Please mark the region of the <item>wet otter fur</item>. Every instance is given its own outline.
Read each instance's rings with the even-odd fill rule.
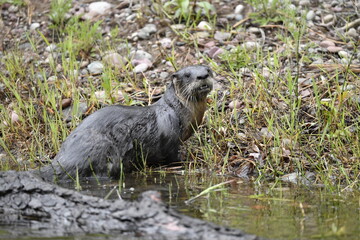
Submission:
[[[154,104],[146,107],[116,105],[105,107],[88,116],[64,141],[59,152],[54,159],[51,165],[41,168],[40,175],[47,180],[75,178],[77,172],[81,178],[90,176],[120,178],[121,171],[129,172],[144,165],[153,166],[161,165],[179,161],[178,153],[181,143],[190,137],[193,132],[201,122],[206,108],[206,98],[212,87],[212,72],[209,67],[201,65],[195,65],[186,67],[173,74],[171,81],[161,99]]]

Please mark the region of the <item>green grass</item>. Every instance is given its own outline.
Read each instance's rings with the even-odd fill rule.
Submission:
[[[326,186],[329,190],[342,190],[350,188],[359,188],[360,165],[359,122],[359,104],[356,100],[358,89],[351,89],[346,86],[357,86],[359,77],[352,67],[350,58],[348,66],[342,69],[323,65],[305,72],[313,58],[324,58],[329,56],[307,51],[315,45],[309,36],[305,21],[289,8],[289,3],[279,6],[279,1],[273,1],[269,8],[267,1],[248,1],[257,10],[249,16],[264,31],[269,28],[268,24],[276,24],[272,37],[285,47],[280,51],[258,48],[249,51],[240,45],[227,49],[216,62],[203,55],[194,34],[194,28],[202,17],[192,9],[190,13],[182,9],[186,1],[172,1],[173,6],[157,6],[159,17],[168,18],[174,23],[185,23],[186,29],[175,31],[180,41],[186,42],[186,47],[197,53],[198,59],[208,64],[223,81],[223,89],[212,91],[204,123],[194,135],[185,143],[187,164],[186,169],[190,172],[202,167],[222,174],[233,174],[245,177],[250,172],[255,172],[253,179],[259,182],[271,180],[277,181],[286,174],[296,172],[304,176],[309,171],[316,174],[315,182]],[[123,69],[115,69],[106,65],[102,76],[87,76],[79,78],[80,65],[84,61],[92,61],[98,56],[116,49],[127,41],[119,38],[119,29],[115,27],[105,40],[98,30],[103,25],[101,21],[93,23],[75,18],[67,19],[66,14],[71,7],[68,1],[52,1],[50,17],[53,23],[52,27],[58,34],[53,39],[44,36],[40,31],[38,36],[27,36],[34,52],[39,51],[39,44],[57,44],[57,49],[48,63],[25,62],[21,51],[15,48],[6,51],[2,60],[0,78],[4,88],[5,98],[9,99],[0,109],[1,146],[7,154],[6,161],[0,161],[0,170],[18,169],[24,170],[48,163],[60,148],[62,142],[70,132],[81,121],[81,117],[75,117],[68,123],[63,120],[61,103],[63,99],[72,99],[73,115],[77,116],[77,107],[81,101],[86,101],[90,114],[102,105],[118,103],[114,94],[121,89],[124,95],[123,104],[150,103],[154,84],[145,76],[140,77],[133,74],[131,64],[125,65]],[[188,64],[175,47],[170,50],[160,49],[159,54],[177,69]],[[218,16],[209,14],[211,6],[200,6],[205,12],[206,19],[212,24]],[[96,91],[105,91],[105,100],[98,100],[95,96]],[[308,84],[303,84],[299,81],[305,77],[313,80]],[[11,117],[15,112],[18,117],[18,121],[12,121]],[[129,47],[123,54],[130,60]],[[231,102],[239,104],[234,108],[228,107]],[[238,26],[236,30],[243,30],[244,26]],[[46,80],[53,75],[54,81]]]

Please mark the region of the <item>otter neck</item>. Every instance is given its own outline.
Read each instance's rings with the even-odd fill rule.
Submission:
[[[173,83],[171,83],[165,93],[163,99],[168,106],[174,109],[175,112],[178,116],[180,120],[180,127],[182,135],[181,136],[181,140],[184,141],[189,138],[201,123],[203,118],[204,113],[206,109],[206,100],[202,101],[195,101],[197,102],[191,101],[185,102],[182,97],[177,95]]]

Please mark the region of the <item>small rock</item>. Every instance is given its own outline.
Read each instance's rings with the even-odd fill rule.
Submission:
[[[216,47],[214,47],[207,51],[204,52],[207,53],[209,57],[213,59],[214,58],[215,58],[221,54],[224,53],[224,50],[221,48],[214,46]]]
[[[73,117],[80,118],[85,114],[88,108],[87,103],[85,102],[80,102],[78,105],[78,107],[75,112],[73,116],[73,112],[74,105],[71,105],[70,107],[63,109],[62,113],[63,115],[63,117],[66,122],[70,122],[71,121]]]
[[[139,60],[144,59],[148,59],[151,63],[153,59],[152,55],[147,52],[146,52],[142,50],[138,50],[135,52],[131,52],[130,57],[131,55],[133,59]]]
[[[335,46],[331,46],[327,47],[327,50],[332,53],[336,53],[343,50],[343,48]]]
[[[11,123],[17,123],[19,120],[19,115],[14,111],[12,111],[11,114]]]
[[[254,33],[261,33],[260,29],[256,27],[249,27],[247,31],[247,32]]]
[[[244,18],[242,14],[236,14],[234,17],[234,18],[236,21],[240,21],[244,19],[242,18]]]
[[[72,99],[70,98],[65,98],[67,99],[63,99],[61,102],[61,106],[63,110],[64,109],[70,106],[72,101]]]
[[[144,27],[137,32],[137,36],[141,39],[149,39],[151,34],[156,32],[157,30],[156,25],[154,24],[146,24]]]
[[[350,84],[346,86],[345,90],[348,91],[355,90],[357,88],[356,85],[355,85]]]
[[[212,27],[209,23],[205,21],[201,21],[198,25],[197,28],[200,30],[211,30],[212,28]]]
[[[345,51],[342,50],[338,52],[338,55],[342,58],[348,59],[349,57],[349,53],[348,53]]]
[[[347,35],[354,38],[358,38],[359,36],[359,35],[356,30],[355,28],[350,28],[347,33]]]
[[[164,38],[159,41],[162,47],[169,49],[172,48],[172,40],[169,38]]]
[[[265,138],[268,139],[269,139],[273,138],[273,134],[268,130],[269,129],[265,127],[260,130],[260,135]]]
[[[209,32],[196,32],[195,34],[194,32],[194,37],[200,39],[205,39],[209,37],[210,36]]]
[[[160,79],[164,79],[163,80],[167,79],[170,74],[167,72],[161,72],[160,75]]]
[[[139,73],[144,72],[149,69],[149,65],[146,63],[141,63],[137,65],[136,65],[134,69],[133,68],[134,73]]]
[[[260,47],[259,43],[255,42],[248,41],[250,42],[246,42],[242,44],[242,45],[245,49],[249,51],[254,50]]]
[[[50,52],[51,52],[55,51],[57,47],[56,44],[53,43],[51,44],[45,48],[45,51]]]
[[[311,10],[306,14],[306,18],[309,22],[310,21],[314,19],[316,15],[314,11],[312,10]]]
[[[40,23],[32,23],[30,26],[30,30],[33,31],[40,27]]]
[[[221,42],[225,41],[231,37],[231,33],[225,32],[216,31],[214,37],[217,40]]]
[[[234,12],[236,14],[242,14],[244,9],[245,9],[244,5],[240,4],[236,6]]]
[[[241,108],[241,102],[237,100],[233,100],[235,101],[231,101],[229,104],[229,108],[232,109],[237,109]]]
[[[183,24],[173,24],[175,25],[171,25],[171,28],[175,30],[182,30],[186,28],[187,27]]]
[[[323,48],[327,48],[331,46],[335,46],[335,43],[333,41],[327,40],[322,41],[320,42],[319,46]]]
[[[88,20],[90,20],[95,18],[98,16],[100,16],[105,15],[109,13],[112,6],[110,3],[102,1],[98,1],[100,2],[96,2],[90,3],[88,7],[89,11],[88,13],[84,14],[82,18]]]
[[[97,91],[94,93],[97,100],[101,102],[106,102],[107,98],[106,92],[104,91]],[[116,102],[121,101],[124,97],[123,98],[123,93],[119,90],[115,92],[113,92],[112,91],[111,96],[116,99],[115,100]]]
[[[103,57],[103,61],[107,64],[113,67],[118,69],[123,68],[126,63],[127,63],[126,59],[122,57],[119,53],[115,52],[110,52]]]
[[[308,7],[312,4],[310,4],[310,0],[300,0],[299,2],[299,6],[306,7]]]
[[[51,76],[46,80],[50,83],[53,83],[58,79],[57,76]]]
[[[329,15],[324,16],[323,20],[325,24],[330,23],[332,20],[333,22],[334,16],[331,14],[327,14]]]
[[[8,9],[8,10],[10,13],[14,13],[18,12],[19,8],[19,7],[15,5],[11,5]]]
[[[103,71],[104,67],[102,63],[98,61],[95,61],[91,63],[87,66],[88,71],[89,69],[90,74],[101,74]]]

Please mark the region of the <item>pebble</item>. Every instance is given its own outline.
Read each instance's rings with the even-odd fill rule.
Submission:
[[[30,30],[33,31],[40,27],[40,23],[32,23],[30,26]]]
[[[327,40],[322,41],[320,42],[319,46],[323,48],[327,48],[331,46],[335,46],[335,43],[333,41]]]
[[[330,23],[332,20],[333,22],[334,16],[335,15],[329,14],[325,16],[324,16],[323,20],[325,24]]]
[[[347,35],[354,38],[358,38],[359,36],[359,35],[356,30],[355,28],[350,28],[347,33]]]
[[[240,4],[236,6],[234,12],[236,14],[242,14],[244,9],[245,9],[244,5]]]
[[[244,18],[242,14],[236,14],[234,18],[236,21],[240,21],[244,19],[242,18]]]
[[[127,62],[125,58],[122,57],[119,53],[115,52],[109,52],[111,53],[107,53],[103,58],[103,60],[104,62],[112,67],[119,69],[124,67],[124,66]]]
[[[169,38],[164,38],[159,41],[162,47],[168,49],[172,48],[172,40]]]
[[[159,76],[161,80],[162,79],[164,80],[168,78],[170,74],[167,72],[161,72]]]
[[[210,35],[210,33],[208,32],[197,32],[193,34],[195,35],[194,36],[195,38],[204,39],[208,38]]]
[[[95,61],[91,63],[87,66],[88,71],[89,69],[90,74],[101,74],[103,72],[104,66],[100,61]]]
[[[253,50],[254,50],[260,47],[259,43],[255,42],[254,42],[248,41],[250,42],[246,42],[241,45],[245,48],[245,49],[250,51]]]
[[[152,62],[153,58],[152,55],[145,51],[141,50],[137,50],[135,53],[134,51],[129,55],[134,59],[139,60],[143,59],[147,59]]]
[[[61,106],[63,110],[64,109],[70,106],[72,101],[72,99],[70,98],[65,98],[67,99],[63,99],[61,102]]]
[[[241,101],[235,100],[233,101],[231,101],[228,106],[229,106],[230,109],[237,109],[241,108]]]
[[[18,12],[19,8],[19,7],[15,5],[11,5],[8,9],[8,10],[10,13],[14,13]]]
[[[134,73],[139,73],[144,72],[149,69],[149,65],[146,63],[141,63],[137,65],[136,65],[134,69],[133,70]]]
[[[100,2],[96,2],[90,3],[88,7],[89,11],[88,13],[84,14],[82,18],[88,20],[90,20],[95,18],[98,16],[100,16],[105,15],[109,13],[112,6],[110,3],[102,1],[98,1]]]
[[[300,0],[299,2],[299,6],[304,7],[309,7],[310,5],[310,0]]]
[[[202,21],[198,24],[197,28],[200,30],[212,30],[212,26],[207,22],[206,21]]]
[[[330,46],[326,48],[328,49],[327,50],[332,53],[336,53],[343,50],[343,48],[341,47],[334,46]]]
[[[141,39],[145,40],[150,38],[150,35],[156,32],[157,30],[157,28],[155,24],[146,24],[144,27],[137,32],[137,36]]]
[[[101,102],[105,102],[107,98],[106,92],[104,91],[96,91],[94,94],[97,100]],[[112,92],[111,95],[111,96],[115,98],[115,102],[116,100],[117,102],[123,99],[123,94],[121,90],[117,90],[119,91]]]
[[[309,22],[310,21],[314,19],[316,15],[314,11],[312,10],[311,10],[306,14],[306,18]]]
[[[247,32],[254,33],[261,33],[261,30],[259,28],[255,27],[249,27],[247,31]]]
[[[58,79],[57,76],[51,76],[46,80],[50,83],[53,83]]]
[[[216,31],[214,37],[217,40],[221,42],[225,41],[231,37],[231,33],[225,32]]]
[[[186,28],[187,27],[183,24],[173,24],[175,25],[171,25],[171,28],[175,30],[182,30]]]
[[[349,57],[349,53],[343,50],[342,50],[338,52],[338,55],[342,58],[348,59]]]
[[[52,52],[56,50],[57,48],[56,44],[53,43],[49,45],[45,48],[45,51],[50,52]]]
[[[224,50],[221,48],[215,46],[213,47],[209,50],[205,51],[205,54],[206,52],[208,56],[213,59],[214,58],[215,58],[221,54],[224,53]]]
[[[71,105],[70,107],[63,109],[62,113],[63,115],[63,117],[66,122],[70,122],[71,121],[73,117],[80,118],[85,114],[88,108],[87,103],[85,102],[81,102],[78,104],[78,108],[75,114],[73,115],[74,110],[73,112],[74,105]]]
[[[11,114],[11,123],[17,123],[19,120],[19,115],[14,111],[12,111]]]

